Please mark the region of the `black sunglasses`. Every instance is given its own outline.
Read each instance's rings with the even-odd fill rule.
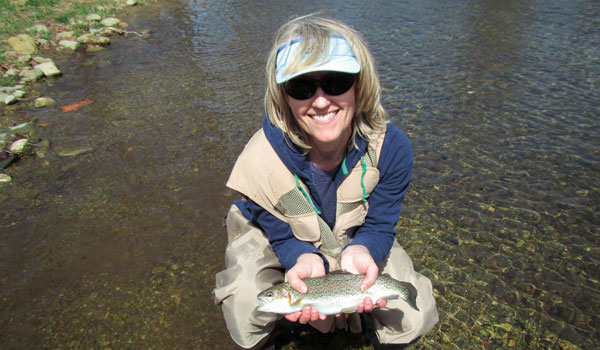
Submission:
[[[340,73],[332,73],[324,76],[320,79],[311,79],[303,77],[294,78],[284,83],[284,88],[287,94],[291,97],[298,100],[303,100],[311,98],[316,92],[319,86],[321,87],[324,93],[331,96],[336,96],[346,93],[352,86],[356,78],[356,74]]]

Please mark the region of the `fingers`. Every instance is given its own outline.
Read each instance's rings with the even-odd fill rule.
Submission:
[[[373,309],[373,303],[371,298],[366,296],[362,303],[359,303],[356,311],[359,313],[367,312],[371,312]]]
[[[381,299],[376,301],[376,305],[380,308],[385,308],[387,304],[387,300]]]
[[[371,312],[373,311],[375,307],[384,308],[387,304],[387,300],[383,299],[378,299],[374,305],[370,297],[366,297],[363,301],[363,302],[358,304],[357,306],[357,310],[355,310],[359,313],[366,312]]]
[[[302,324],[306,324],[309,322],[314,322],[318,320],[325,320],[327,317],[327,315],[320,314],[318,310],[314,309],[310,306],[306,306],[300,311],[296,312],[285,315],[284,317],[288,320],[292,322],[298,322]]]
[[[298,322],[302,324],[306,324],[310,321],[312,322],[316,321],[320,319],[325,319],[326,315],[320,315],[317,309],[313,309],[309,306],[305,306],[302,310],[291,314],[285,315],[285,318],[292,322]]]
[[[285,315],[284,317],[291,322],[297,322],[300,317],[301,313],[300,311],[298,312],[297,312]]]

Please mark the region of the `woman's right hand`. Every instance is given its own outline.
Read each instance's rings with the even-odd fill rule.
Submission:
[[[286,276],[288,283],[296,290],[301,293],[306,293],[308,290],[306,284],[301,280],[305,278],[320,277],[325,275],[325,268],[323,260],[319,255],[312,253],[306,253],[297,258],[297,262],[291,269],[287,271]],[[298,321],[303,324],[320,319],[325,319],[326,315],[320,315],[317,309],[313,310],[310,306],[306,306],[300,311],[285,315],[285,318],[292,322]]]

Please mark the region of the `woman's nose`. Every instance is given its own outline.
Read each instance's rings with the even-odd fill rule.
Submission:
[[[329,98],[328,97],[320,87],[319,87],[316,92],[315,94],[315,98],[313,102],[313,106],[317,108],[324,108],[329,106],[330,102]]]

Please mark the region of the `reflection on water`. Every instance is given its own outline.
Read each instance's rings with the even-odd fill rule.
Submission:
[[[153,30],[148,40],[132,36],[115,41],[108,50],[95,54],[78,53],[59,62],[65,76],[39,86],[40,91],[55,98],[59,107],[89,97],[96,102],[75,113],[63,113],[57,108],[19,112],[56,125],[38,130],[41,137],[51,139],[55,153],[43,159],[30,159],[6,170],[16,181],[0,188],[1,348],[207,348],[233,349],[219,311],[212,303],[213,275],[222,268],[225,237],[220,219],[235,196],[224,188],[225,179],[244,143],[261,124],[264,60],[275,29],[292,15],[313,12],[313,2],[260,2],[175,1],[134,10],[126,20],[132,28]],[[440,325],[414,347],[425,349],[538,348],[591,349],[600,341],[599,228],[599,146],[600,8],[595,1],[464,1],[449,2],[427,1],[384,4],[342,1],[321,6],[322,12],[346,21],[363,33],[378,61],[389,118],[410,135],[415,152],[415,174],[398,228],[400,240],[422,272],[433,280],[441,316]],[[72,158],[58,156],[58,151],[91,147],[94,151]],[[369,347],[368,342],[351,338],[358,343],[327,343],[327,348]],[[302,348],[292,341],[286,348]]]

